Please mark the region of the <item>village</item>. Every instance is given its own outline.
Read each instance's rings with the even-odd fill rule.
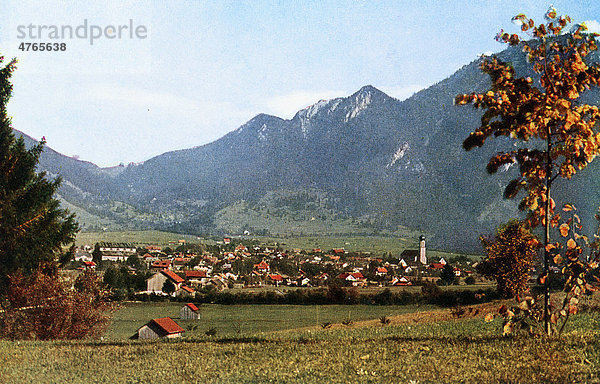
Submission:
[[[130,276],[145,276],[143,287],[139,277],[135,294],[158,295],[193,299],[198,291],[270,287],[314,287],[335,286],[365,288],[421,285],[425,282],[448,285],[457,284],[476,284],[473,261],[465,257],[448,260],[441,258],[434,260],[428,257],[425,238],[421,235],[418,249],[407,249],[395,256],[388,254],[377,256],[367,252],[350,252],[342,248],[324,250],[316,248],[311,250],[295,249],[287,250],[278,245],[265,245],[252,241],[227,237],[213,246],[187,244],[185,240],[163,247],[155,245],[137,246],[130,243],[97,243],[95,247],[87,245],[77,250],[72,267],[80,270],[95,269],[104,274],[104,282],[116,289],[109,276],[115,269],[126,270]]]
[[[359,289],[363,292],[377,292],[394,287],[410,289],[422,285],[473,285],[485,282],[482,277],[475,273],[477,262],[465,256],[454,257],[448,260],[443,257],[435,258],[428,256],[425,237],[420,235],[418,247],[405,249],[395,256],[389,252],[378,255],[365,251],[349,251],[343,248],[322,249],[316,248],[308,250],[295,248],[287,249],[283,243],[264,244],[257,240],[240,237],[225,237],[216,241],[211,245],[189,242],[185,240],[171,241],[167,245],[103,242],[77,247],[72,261],[63,272],[75,274],[88,270],[96,272],[113,294],[113,300],[156,301],[181,301],[178,319],[163,317],[151,319],[134,333],[131,339],[177,338],[184,335],[185,330],[179,321],[197,320],[201,318],[201,304],[206,293],[247,292],[268,292],[281,295],[297,288],[305,292],[315,292],[310,289]]]

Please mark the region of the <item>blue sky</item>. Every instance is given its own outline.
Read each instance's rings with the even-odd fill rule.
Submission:
[[[3,0],[0,4],[0,55],[19,58],[19,68],[13,78],[14,94],[9,107],[14,127],[38,139],[45,135],[49,146],[67,155],[75,155],[103,166],[142,161],[166,151],[201,145],[217,139],[262,112],[290,119],[297,110],[323,99],[349,95],[368,83],[395,97],[402,99],[447,77],[482,53],[499,51],[505,47],[492,39],[500,29],[517,30],[509,19],[521,11],[540,21],[550,2],[529,0],[411,1],[175,1],[69,0],[53,1]],[[148,30],[145,38],[98,38],[91,45],[89,39],[51,39],[50,35],[18,38],[18,26],[81,26],[85,21],[102,29],[127,25],[142,26]],[[600,1],[553,1],[559,12],[595,27],[600,19]],[[66,42],[65,52],[23,52],[18,49],[21,42]]]

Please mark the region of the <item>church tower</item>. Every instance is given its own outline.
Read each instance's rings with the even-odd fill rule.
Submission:
[[[425,242],[425,238],[422,234],[419,238],[420,245],[419,256],[419,262],[424,265],[427,265],[426,246]]]

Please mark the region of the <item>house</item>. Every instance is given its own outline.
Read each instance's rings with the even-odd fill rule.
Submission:
[[[175,257],[173,260],[172,264],[174,269],[179,270],[186,265],[191,261],[191,258],[187,257]]]
[[[329,279],[329,275],[325,272],[323,272],[318,275],[314,277],[314,281],[316,281],[318,286],[319,285],[323,284]]]
[[[194,304],[192,303],[188,303],[180,309],[180,319],[185,320],[196,320],[200,319],[200,311],[198,307]]]
[[[395,277],[391,280],[390,285],[395,286],[411,286],[412,284],[405,276],[399,278]]]
[[[180,289],[185,280],[178,275],[173,272],[169,270],[161,270],[146,280],[147,286],[147,292],[154,293],[164,293],[162,291],[165,281],[170,280],[176,288],[176,291]]]
[[[162,252],[162,247],[153,245],[148,245],[150,246],[146,246],[147,251],[151,253],[158,253]]]
[[[96,263],[92,261],[83,261],[83,262],[85,269],[92,269],[90,270],[96,269]]]
[[[226,244],[227,245],[231,243],[231,238],[227,237],[223,239],[224,244]]]
[[[378,267],[375,272],[375,275],[378,276],[383,276],[387,274],[388,272],[388,270],[384,267]]]
[[[438,270],[440,270],[444,268],[445,264],[439,263],[433,263],[429,265],[429,269]]]
[[[259,263],[254,265],[254,268],[259,272],[264,273],[268,273],[270,270],[270,268],[268,264],[263,260]]]
[[[99,242],[99,249],[102,254],[102,260],[113,261],[125,261],[130,256],[135,255],[137,250],[135,246],[131,243],[119,243]]]
[[[295,282],[297,286],[303,287],[307,287],[311,286],[311,281],[309,278],[305,277],[299,277]]]
[[[339,274],[337,278],[343,280],[353,286],[364,286],[366,282],[366,278],[360,272],[346,273]]]
[[[194,295],[195,291],[194,289],[186,285],[181,285],[179,289],[174,293],[176,297],[191,297]]]
[[[179,326],[176,322],[169,317],[165,317],[152,320],[138,329],[135,335],[132,336],[131,339],[145,339],[168,338],[180,338],[185,330]]]
[[[171,260],[156,260],[154,261],[153,261],[150,267],[151,267],[151,269],[157,270],[170,269],[171,267]]]
[[[93,258],[92,254],[87,251],[79,249],[78,248],[75,252],[74,259],[76,261],[91,261],[94,259]]]
[[[206,270],[185,270],[184,273],[185,279],[189,284],[194,285],[202,285],[206,284],[207,281],[208,283],[208,278]]]
[[[416,262],[418,259],[420,253],[419,250],[413,249],[407,249],[402,252],[400,256],[402,260],[407,260],[410,262]]]
[[[238,252],[245,252],[247,251],[247,247],[242,244],[238,244],[240,245],[236,246],[235,251]]]
[[[276,286],[279,286],[284,280],[282,276],[278,274],[270,274],[269,277],[269,281]]]

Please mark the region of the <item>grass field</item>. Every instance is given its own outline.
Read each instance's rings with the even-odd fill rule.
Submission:
[[[301,328],[309,326],[319,326],[324,323],[339,323],[350,318],[353,322],[371,319],[376,319],[382,316],[392,316],[431,309],[431,306],[386,306],[352,305],[230,305],[204,304],[200,306],[202,319],[198,320],[178,320],[182,303],[132,303],[126,305],[114,314],[113,322],[105,335],[105,339],[118,340],[126,339],[135,333],[137,329],[151,319],[168,316],[174,318],[183,328],[188,330],[185,336],[196,336],[203,335],[205,331],[214,328],[218,336],[227,337],[245,335],[247,336],[270,332]],[[194,331],[190,331],[191,326],[197,326]]]
[[[358,323],[352,327],[337,326],[326,330],[316,327],[268,333],[252,336],[195,336],[179,340],[74,342],[16,342],[0,341],[0,378],[7,383],[174,383],[430,383],[600,383],[600,341],[598,327],[598,312],[576,315],[564,338],[500,337],[500,318],[486,324],[481,317],[451,320],[448,310],[400,315],[392,319],[391,325],[383,326],[376,321]]]
[[[196,243],[203,241],[196,236],[190,235],[185,235],[173,233],[154,230],[148,230],[146,231],[117,231],[95,232],[78,232],[76,240],[76,245],[92,245],[98,242],[127,242],[142,245],[159,245],[164,246],[169,245],[169,242],[176,242],[182,239],[186,240],[187,242]]]

